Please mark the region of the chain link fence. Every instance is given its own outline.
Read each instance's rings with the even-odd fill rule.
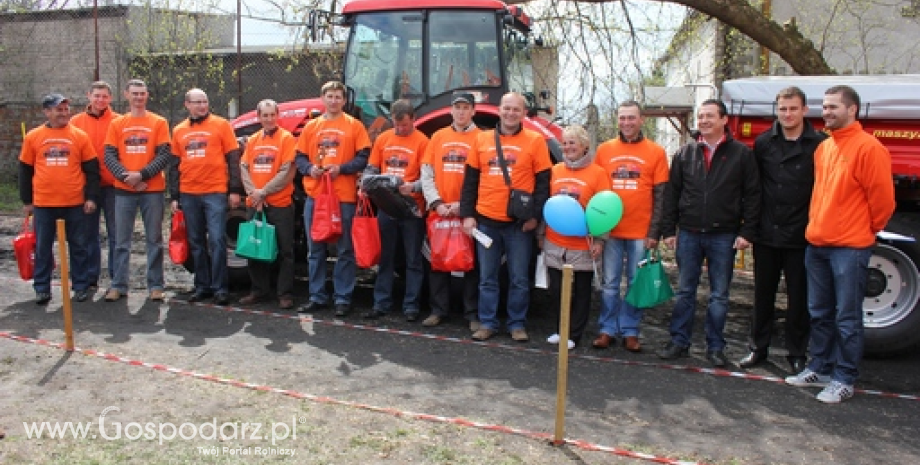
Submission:
[[[97,8],[85,0],[0,0],[0,173],[0,180],[14,179],[24,128],[31,129],[45,121],[38,102],[48,92],[60,92],[72,99],[73,112],[81,111],[88,103],[86,96],[91,81],[106,80],[114,89],[112,107],[117,111],[128,110],[121,91],[128,80],[136,78],[146,80],[150,93],[149,109],[167,118],[172,126],[187,116],[183,103],[185,91],[198,86],[208,93],[213,113],[231,118],[254,109],[259,100],[270,98],[279,102],[316,97],[323,83],[338,76],[345,44],[308,43],[302,20],[310,4],[264,0],[243,0],[238,11],[237,0],[135,0],[116,5],[109,1],[99,1]]]

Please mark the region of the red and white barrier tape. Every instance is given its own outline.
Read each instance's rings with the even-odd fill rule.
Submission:
[[[542,441],[549,441],[553,439],[552,434],[534,431],[497,424],[478,422],[459,417],[449,417],[415,412],[338,399],[326,396],[321,396],[242,381],[173,367],[163,364],[148,363],[90,349],[75,347],[74,351],[83,355],[100,358],[109,361],[166,372],[178,375],[251,390],[280,394],[297,399],[304,399],[319,403],[343,406],[391,415],[397,417],[462,426],[506,434],[512,434]],[[620,448],[601,445],[578,439],[565,438],[563,443],[586,450],[609,453],[614,455],[650,461],[656,463],[676,465],[701,465],[701,462],[688,462]],[[41,339],[37,339],[0,332],[0,337],[20,342],[29,343],[65,350],[64,344]]]

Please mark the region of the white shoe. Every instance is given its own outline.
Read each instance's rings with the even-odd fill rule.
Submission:
[[[560,339],[560,338],[559,334],[553,334],[547,338],[547,342],[551,344],[558,344]]]
[[[785,382],[788,384],[799,387],[825,387],[832,381],[829,375],[821,375],[807,368],[799,374],[785,378]]]
[[[830,381],[832,382],[815,397],[820,401],[826,403],[839,403],[854,396],[854,390],[853,386],[844,384],[838,381]]]

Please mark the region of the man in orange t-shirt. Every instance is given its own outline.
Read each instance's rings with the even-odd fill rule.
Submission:
[[[319,194],[321,176],[326,172],[331,176],[335,193],[339,200],[342,218],[342,233],[336,243],[337,255],[333,273],[334,294],[332,298],[336,316],[344,316],[349,311],[356,278],[357,268],[351,236],[352,221],[356,210],[357,176],[366,166],[370,151],[370,141],[366,130],[360,120],[344,113],[345,87],[341,82],[329,81],[320,89],[326,113],[307,124],[300,136],[296,147],[295,162],[298,170],[303,176],[303,183],[307,196],[304,207],[304,220],[308,246],[309,288],[309,301],[297,309],[302,313],[312,313],[329,304],[330,299],[325,288],[326,277],[327,243],[313,241],[310,236],[316,195]]]
[[[405,290],[401,305],[407,321],[415,322],[419,315],[419,299],[424,277],[424,265],[421,250],[425,233],[424,221],[421,217],[411,216],[403,218],[394,217],[378,208],[378,224],[382,248],[374,290],[374,302],[371,310],[361,316],[372,320],[389,313],[393,306],[392,290],[393,285],[397,239],[402,238],[406,261]],[[420,177],[421,164],[429,139],[414,127],[415,111],[410,100],[401,99],[394,102],[390,109],[394,127],[380,134],[374,143],[369,161],[364,175],[384,174],[394,176],[402,181],[398,188],[400,194],[413,197],[420,205],[423,201]]]
[[[94,199],[97,207],[86,221],[88,241],[89,266],[88,271],[90,286],[90,293],[94,293],[98,286],[98,279],[101,273],[100,216],[104,216],[108,246],[107,260],[109,278],[114,277],[114,258],[116,243],[115,194],[114,179],[111,173],[106,167],[103,158],[105,140],[110,123],[120,115],[111,109],[112,91],[111,87],[106,81],[97,81],[92,83],[87,94],[89,104],[85,111],[73,116],[70,121],[71,125],[83,130],[90,138],[99,161],[100,169],[100,192],[98,198]]]
[[[85,132],[69,124],[70,114],[69,99],[57,93],[44,96],[42,103],[43,111],[48,120],[45,124],[30,131],[24,139],[20,156],[19,173],[19,189],[25,215],[34,215],[35,244],[33,286],[36,293],[36,304],[45,305],[51,300],[51,275],[54,267],[52,250],[56,229],[56,220],[65,219],[66,239],[69,246],[70,265],[74,301],[85,301],[89,296],[87,240],[85,222],[97,206],[93,199],[97,198],[99,186],[99,165],[91,141]]]
[[[226,231],[225,222],[228,208],[239,208],[243,188],[240,178],[240,155],[239,146],[230,123],[225,119],[210,113],[208,97],[203,90],[194,87],[185,94],[185,106],[190,116],[174,128],[171,146],[173,156],[169,165],[168,186],[172,212],[178,211],[180,205],[185,215],[190,252],[194,265],[194,292],[187,298],[191,302],[197,302],[212,297],[219,306],[229,304],[228,285]]]
[[[250,219],[259,211],[264,212],[267,222],[274,226],[279,255],[278,259],[277,292],[280,309],[293,309],[295,212],[292,198],[294,189],[293,182],[295,171],[293,165],[296,140],[290,132],[278,126],[278,106],[275,101],[267,99],[258,103],[256,110],[262,129],[247,139],[241,163],[241,177],[246,192]],[[239,301],[243,305],[250,305],[268,298],[271,288],[271,274],[275,263],[250,259],[248,269],[252,284],[250,293]]]
[[[616,337],[622,337],[627,351],[640,352],[639,331],[643,310],[634,307],[621,298],[620,290],[624,268],[628,290],[633,280],[639,261],[643,258],[645,250],[657,247],[659,236],[658,224],[661,214],[665,188],[668,180],[668,164],[665,150],[659,145],[645,138],[641,130],[644,120],[639,103],[635,101],[625,101],[619,105],[617,112],[619,137],[598,145],[595,162],[606,170],[611,181],[613,191],[619,195],[623,204],[623,216],[618,224],[611,232],[604,248],[604,280],[599,322],[600,335],[593,343],[593,347],[601,349],[609,347]]]
[[[125,86],[124,95],[130,106],[130,112],[114,120],[109,128],[105,146],[105,164],[113,175],[115,188],[116,242],[114,273],[112,283],[105,296],[105,300],[110,302],[119,300],[127,294],[130,275],[130,259],[135,220],[139,211],[144,225],[146,252],[146,277],[150,301],[160,301],[164,299],[163,244],[162,226],[165,208],[164,192],[166,185],[163,173],[171,158],[168,124],[164,118],[146,109],[149,95],[145,81],[132,78]]]
[[[459,93],[454,95],[451,108],[452,124],[434,133],[427,147],[421,169],[421,178],[422,188],[428,210],[442,217],[458,217],[462,185],[467,159],[481,131],[473,121],[475,110],[475,97],[469,93]],[[449,314],[451,299],[451,272],[431,269],[429,275],[429,301],[432,314],[422,322],[423,326],[436,326]],[[471,270],[463,273],[463,311],[472,332],[478,331],[480,325],[478,315],[478,266]]]
[[[815,397],[823,403],[839,403],[855,395],[854,386],[863,352],[863,303],[867,289],[869,264],[877,233],[886,226],[896,208],[890,153],[874,136],[866,132],[856,118],[860,108],[860,96],[850,86],[834,86],[825,91],[822,116],[831,136],[819,145],[814,154],[815,178],[805,236],[809,243],[805,255],[807,278],[808,307],[811,320],[809,349],[812,359],[802,372],[785,380],[790,385],[801,387],[826,387]]]
[[[471,337],[476,340],[488,340],[498,331],[499,275],[503,254],[507,257],[509,279],[510,283],[507,302],[508,320],[506,325],[515,341],[524,342],[530,340],[525,328],[530,296],[530,273],[529,268],[535,229],[542,217],[542,209],[549,195],[549,186],[552,165],[546,141],[540,133],[524,128],[525,100],[521,94],[509,93],[501,98],[499,110],[500,121],[496,129],[479,133],[476,145],[468,158],[462,190],[459,215],[464,217],[464,229],[470,235],[476,228],[492,240],[490,248],[478,243],[477,248],[480,269],[479,300],[478,308],[481,326]],[[513,218],[508,215],[508,205],[512,189],[529,193],[531,200],[531,211],[528,218]],[[500,149],[504,161],[499,160]]]

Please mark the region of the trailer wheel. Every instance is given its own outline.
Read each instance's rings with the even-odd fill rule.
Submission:
[[[920,244],[913,242],[895,242],[878,242],[870,259],[867,287],[863,308],[865,334],[864,347],[866,353],[871,355],[886,356],[894,355],[908,351],[920,342],[920,272],[917,267],[920,262]],[[903,223],[893,219],[885,229],[902,234],[908,234],[911,229],[903,229]]]

